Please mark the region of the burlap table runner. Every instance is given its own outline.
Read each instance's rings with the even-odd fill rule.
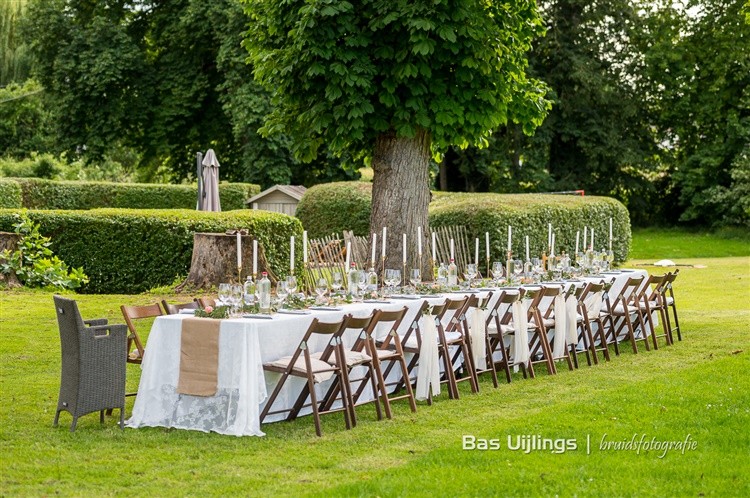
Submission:
[[[218,357],[219,353],[218,346],[221,320],[206,318],[185,318],[182,323],[179,382],[178,380],[177,393],[198,396],[212,396],[216,394],[218,379]]]

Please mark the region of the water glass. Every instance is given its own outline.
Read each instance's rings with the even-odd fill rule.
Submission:
[[[227,283],[220,283],[218,287],[218,300],[220,305],[230,305],[231,288],[231,284]]]
[[[420,269],[411,269],[409,278],[410,282],[414,288],[414,289],[415,294],[417,291],[417,287],[421,282],[421,273]]]
[[[328,290],[328,283],[325,278],[319,278],[316,283],[315,289],[317,296],[317,302],[322,305],[325,301],[325,296]]]
[[[294,275],[290,275],[286,277],[287,289],[289,295],[293,295],[296,293],[298,284],[297,285],[297,280],[295,276]]]
[[[475,264],[469,264],[468,263],[467,268],[465,275],[468,282],[468,286],[470,289],[472,280],[476,277],[478,273],[477,270],[477,265]]]
[[[279,301],[279,306],[283,308],[284,306],[284,302],[288,295],[288,289],[286,281],[278,280],[276,287],[276,294]]]
[[[343,278],[341,272],[340,272],[336,270],[332,272],[332,279],[331,286],[335,294],[337,294],[340,289],[342,288],[343,284]]]

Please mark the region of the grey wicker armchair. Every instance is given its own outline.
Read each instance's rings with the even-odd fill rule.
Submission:
[[[69,431],[74,432],[79,417],[92,412],[100,411],[100,422],[104,422],[104,411],[119,408],[120,412],[120,428],[124,427],[125,387],[127,348],[127,327],[123,324],[108,324],[106,319],[88,320],[84,321],[79,312],[76,301],[55,295],[54,299],[60,334],[62,355],[61,383],[58,404],[53,425],[57,428],[60,412],[66,410],[74,417]]]

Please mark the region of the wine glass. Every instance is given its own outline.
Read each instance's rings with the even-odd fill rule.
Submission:
[[[421,282],[421,273],[420,269],[411,269],[409,278],[410,282],[414,288],[414,292],[416,295],[417,291],[417,287]]]
[[[317,300],[319,304],[323,304],[325,301],[325,295],[328,290],[328,281],[324,278],[319,278],[316,283],[315,289],[317,296]]]
[[[226,305],[230,304],[231,284],[227,283],[220,283],[218,287],[218,300],[221,305]]]
[[[393,281],[394,289],[400,285],[401,281],[401,270],[396,269],[394,270],[393,271]]]
[[[367,272],[363,270],[359,270],[358,275],[358,279],[357,284],[360,294],[363,298],[366,290],[367,290],[368,286]]]
[[[491,272],[496,284],[499,284],[501,279],[502,279],[504,273],[503,266],[503,262],[499,262],[495,261],[497,262],[493,262]]]
[[[468,287],[471,288],[471,283],[473,279],[477,276],[477,265],[475,264],[468,264],[465,276],[468,281]]]
[[[332,276],[332,281],[331,286],[334,292],[334,294],[338,294],[338,291],[342,288],[343,284],[343,278],[341,272],[337,271],[333,271]]]
[[[283,308],[284,306],[284,302],[287,297],[289,293],[288,291],[287,282],[282,280],[278,280],[276,287],[276,292],[280,307]]]
[[[294,275],[290,275],[286,277],[287,288],[289,295],[294,295],[297,290],[298,283],[296,278]]]

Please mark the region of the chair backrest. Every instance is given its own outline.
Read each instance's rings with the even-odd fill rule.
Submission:
[[[494,321],[499,331],[499,324],[508,324],[512,319],[512,304],[521,300],[525,292],[522,288],[517,292],[509,292],[505,290],[500,291],[500,295],[492,307],[488,309],[486,320],[487,327]]]
[[[199,303],[195,300],[190,302],[175,304],[169,304],[166,300],[162,300],[161,303],[163,307],[167,314],[179,314],[180,310],[187,309],[199,309]]]
[[[665,276],[665,280],[662,291],[666,297],[667,292],[673,300],[674,298],[673,285],[679,273],[679,269],[677,269],[672,273],[667,273]]]
[[[619,295],[614,302],[615,306],[619,302],[624,305],[627,305],[628,303],[635,304],[637,300],[638,296],[637,292],[644,280],[644,276],[637,276],[633,277],[630,277],[623,287]]]
[[[65,330],[66,334],[69,331],[75,333],[77,337],[78,330],[83,329],[85,325],[79,311],[76,301],[57,295],[53,295],[53,298],[55,305],[58,324],[61,335]]]
[[[347,314],[340,320],[333,322],[321,322],[318,318],[314,318],[304,335],[290,361],[290,366],[294,365],[300,355],[304,352],[305,356],[308,357],[310,352],[308,345],[313,334],[320,335],[330,336],[328,343],[321,354],[320,360],[327,361],[330,359],[332,353],[335,353],[337,364],[341,365],[342,356],[341,358],[342,348],[341,335],[347,327],[348,321],[353,318]]]
[[[215,307],[216,305],[216,301],[214,298],[205,296],[207,297],[197,298],[196,297],[195,302],[197,302],[200,308],[205,308],[208,306]]]
[[[472,295],[457,299],[447,299],[441,313],[437,317],[439,322],[438,329],[443,328],[445,332],[450,332],[456,330],[463,319],[467,310],[472,296],[476,301],[476,296]],[[448,322],[447,325],[443,325],[443,321],[447,318]]]
[[[666,278],[668,274],[662,275],[650,275],[644,282],[639,290],[639,297],[647,301],[655,301],[659,299],[662,293],[662,288],[665,284]]]
[[[536,306],[540,314],[544,318],[549,318],[552,314],[554,310],[554,298],[563,294],[563,287],[556,285],[543,285],[539,295],[539,301]]]
[[[121,305],[121,311],[129,331],[128,340],[128,362],[141,363],[145,350],[143,344],[137,332],[134,322],[138,320],[165,315],[164,314],[158,302],[153,304],[142,306],[133,306]],[[136,351],[131,350],[135,345]],[[130,354],[138,352],[136,356]]]

